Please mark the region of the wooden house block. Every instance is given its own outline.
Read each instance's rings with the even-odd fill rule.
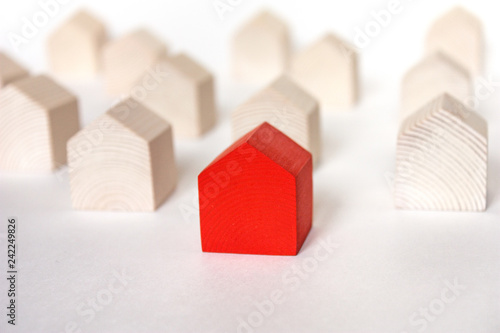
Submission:
[[[401,90],[401,119],[403,119],[412,113],[418,110],[433,99],[444,93],[448,93],[466,105],[467,99],[473,96],[473,85],[469,74],[463,67],[441,52],[437,52],[429,55],[409,70],[403,78]]]
[[[141,102],[146,106],[168,121],[173,126],[174,136],[189,138],[199,137],[214,126],[216,119],[213,76],[202,66],[186,55],[181,54],[171,57],[165,57],[156,64],[156,71],[162,75],[153,75],[147,72],[139,82],[149,82],[142,85],[147,87]]]
[[[203,252],[212,252],[273,255],[297,255],[312,225],[313,196],[312,191],[312,155],[281,132],[266,122],[238,140],[221,154],[198,175],[201,239]]]
[[[233,73],[236,79],[245,82],[259,84],[266,84],[284,72],[288,65],[290,49],[290,45],[288,29],[285,23],[271,13],[265,11],[260,13],[247,23],[237,32],[232,41],[232,67]]]
[[[232,114],[232,123],[233,137],[235,140],[264,122],[268,122],[288,136],[297,143],[309,151],[313,154],[314,166],[319,161],[321,153],[320,117],[318,104],[316,100],[286,76],[281,76],[267,87],[259,92],[237,108]]]
[[[127,99],[112,108],[106,113],[76,134],[68,141],[68,162],[72,202],[75,209],[90,210],[153,211],[162,204],[175,187],[177,174],[174,158],[173,143],[171,127],[167,122],[133,99]]]
[[[146,30],[141,29],[132,32],[119,39],[110,42],[105,45],[103,49],[103,67],[105,83],[107,91],[110,95],[130,94],[132,89],[137,82],[143,75],[146,70],[151,68],[161,59],[166,56],[166,47],[164,43]]]
[[[444,94],[435,99],[421,109],[410,116],[403,122],[397,139],[396,170],[394,186],[396,207],[400,209],[454,211],[483,211],[486,207],[488,139],[487,123],[478,115],[448,94]]]
[[[321,108],[330,110],[334,109],[339,110],[347,109],[355,104],[358,98],[358,66],[357,53],[353,46],[337,37],[332,34],[328,34],[308,48],[293,57],[290,70],[291,77],[315,97],[317,98],[320,104]]]
[[[0,129],[0,169],[12,171],[51,171],[66,164],[66,141],[79,130],[78,107],[77,98],[65,89],[46,76],[40,75],[18,80],[8,85],[0,91],[0,121],[2,125]]]
[[[2,52],[0,52],[0,89],[6,85],[12,82],[29,76],[29,72],[27,70],[12,59]]]
[[[86,11],[81,10],[75,14],[61,26],[50,35],[48,41],[48,55],[50,66],[53,72],[59,75],[74,78],[88,78],[94,76],[100,71],[101,63],[101,54],[102,48],[107,38],[106,28],[102,22]]]
[[[465,9],[460,7],[456,7],[435,21],[428,32],[426,42],[426,48],[429,53],[440,51],[451,57],[467,70],[473,77],[481,74],[483,68],[484,46],[484,40],[481,21],[476,17]]]

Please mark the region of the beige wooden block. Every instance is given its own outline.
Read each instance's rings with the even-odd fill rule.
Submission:
[[[71,138],[68,143],[68,163],[72,201],[74,209],[87,210],[153,211],[162,204],[175,187],[177,174],[174,158],[173,142],[171,126],[164,120],[138,102],[132,99],[126,99],[112,108],[106,113],[94,121]]]
[[[419,109],[438,96],[444,93],[448,93],[465,104],[473,94],[473,85],[469,73],[461,66],[453,60],[441,52],[436,52],[426,57],[407,72],[403,79],[401,87],[401,119],[403,119]]]
[[[468,11],[461,7],[456,7],[451,10],[436,20],[428,32],[426,42],[426,46],[427,52],[432,53],[436,51],[441,51],[457,61],[461,65],[473,76],[480,75],[483,69],[484,45],[484,40],[481,21]]]
[[[180,54],[172,57],[165,57],[156,64],[155,68],[156,74],[147,73],[139,80],[138,84],[146,88],[141,99],[142,103],[172,124],[174,135],[179,137],[190,138],[199,137],[214,126],[216,119],[214,92],[214,82],[212,74],[201,65],[185,54]]]
[[[66,152],[66,142],[79,128],[78,109],[77,98],[47,76],[39,75],[18,80],[8,85],[0,91],[0,121],[2,125],[0,129],[0,169],[12,171],[51,171],[65,164],[67,159]]]
[[[234,77],[238,80],[245,82],[259,84],[267,84],[272,80],[281,75],[288,65],[290,49],[289,33],[286,24],[270,12],[264,11],[258,14],[238,30],[232,41],[232,68]]]
[[[318,99],[322,109],[332,110],[344,110],[353,106],[356,102],[358,98],[358,66],[357,53],[353,46],[337,37],[332,34],[328,34],[306,49],[293,57],[290,72],[293,79]]]
[[[430,102],[424,107],[407,118],[403,123],[400,129],[397,142],[396,165],[396,171],[394,185],[396,207],[400,209],[454,211],[481,211],[486,209],[488,145],[488,133],[486,121],[459,101],[447,94],[443,94]]]
[[[151,68],[157,61],[166,56],[166,47],[163,42],[149,32],[143,29],[139,29],[106,44],[103,49],[103,65],[105,84],[107,92],[112,95],[130,94],[131,90],[147,69]]]
[[[0,88],[1,88],[10,83],[19,79],[27,77],[29,73],[24,67],[20,65],[12,59],[2,52],[0,52]]]
[[[47,46],[50,66],[53,72],[62,76],[74,78],[88,78],[94,76],[100,71],[101,61],[101,50],[107,38],[106,28],[102,22],[91,14],[81,9],[59,27],[49,36]]]
[[[234,141],[264,122],[268,122],[288,136],[298,144],[311,153],[313,157],[313,162],[315,166],[320,159],[321,151],[320,118],[318,102],[314,98],[295,83],[288,76],[281,76],[267,87],[256,94],[243,104],[236,108],[231,117],[233,136]]]

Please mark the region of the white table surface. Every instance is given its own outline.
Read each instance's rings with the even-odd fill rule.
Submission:
[[[490,150],[487,211],[483,213],[413,212],[393,209],[390,180],[394,165],[400,78],[423,54],[424,35],[431,22],[456,2],[401,0],[402,10],[361,50],[361,101],[350,113],[322,114],[323,160],[314,173],[314,220],[312,229],[298,257],[286,257],[201,253],[196,197],[196,177],[201,170],[231,142],[229,112],[260,87],[232,83],[229,73],[229,38],[238,26],[263,6],[270,8],[290,23],[295,49],[303,47],[331,29],[351,42],[357,29],[373,19],[369,13],[388,7],[388,1],[241,1],[220,20],[211,0],[155,1],[144,0],[126,4],[122,1],[68,1],[37,35],[15,51],[8,40],[8,32],[20,32],[23,17],[30,17],[41,9],[37,1],[0,1],[1,48],[36,73],[47,72],[44,44],[48,34],[73,12],[83,5],[106,20],[111,35],[118,36],[143,24],[165,39],[172,52],[188,52],[216,74],[219,123],[214,130],[200,140],[175,142],[180,177],[176,192],[155,213],[79,212],[71,209],[67,174],[64,169],[54,175],[21,175],[0,173],[0,277],[6,270],[6,227],[8,215],[18,217],[18,287],[16,328],[6,323],[6,278],[0,278],[0,332],[72,332],[142,332],[500,332],[500,101],[499,84],[494,83],[492,94],[480,102],[478,112],[489,121]],[[500,82],[500,21],[492,1],[463,1],[464,5],[483,19],[487,39],[485,79]],[[80,98],[82,124],[88,124],[115,102],[103,93],[101,80],[75,82],[59,79]],[[318,248],[330,241],[332,252]],[[281,293],[280,299],[269,305]]]

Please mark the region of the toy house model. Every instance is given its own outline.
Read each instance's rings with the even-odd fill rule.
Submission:
[[[0,130],[0,169],[14,171],[38,171],[45,172],[54,170],[61,166],[66,164],[66,141],[79,130],[78,107],[77,98],[52,80],[43,75],[21,79],[9,84],[0,90],[0,122],[2,126]]]
[[[286,76],[281,76],[267,87],[252,97],[246,102],[238,107],[232,114],[232,121],[233,138],[237,139],[264,122],[268,122],[280,130],[301,146],[312,153],[315,165],[320,160],[321,148],[320,119],[318,103],[315,99]]]
[[[402,125],[397,139],[396,170],[394,186],[396,207],[400,209],[432,210],[479,211],[486,210],[487,164],[487,156],[488,144],[487,123],[480,117],[451,96],[444,94],[431,101],[424,107],[407,118]]]
[[[437,52],[427,56],[420,62],[410,69],[403,78],[401,90],[401,119],[403,119],[412,113],[416,111],[433,99],[444,93],[448,93],[463,103],[466,103],[467,99],[473,95],[473,88],[472,81],[468,73],[464,68],[447,56],[440,52]]]
[[[312,225],[312,163],[311,154],[268,123],[264,123],[234,143],[201,172],[198,179],[202,250],[206,252],[277,255],[297,255]]]
[[[168,121],[173,127],[174,136],[192,138],[200,136],[206,132],[214,126],[216,119],[214,93],[214,84],[212,75],[203,67],[186,55],[181,54],[171,57],[166,57],[158,62],[157,69],[163,73],[156,80],[148,72],[139,82],[151,82],[152,88],[147,91],[141,102],[146,106]]]
[[[117,40],[112,41],[106,44],[103,49],[103,67],[105,84],[107,92],[112,95],[130,95],[139,78],[142,77],[145,71],[152,68],[161,59],[166,56],[166,47],[164,43],[146,30],[140,29],[130,33]]]
[[[74,209],[89,210],[153,211],[160,205],[174,188],[176,183],[176,169],[174,158],[171,126],[168,123],[151,111],[132,99],[128,99],[120,103],[72,137],[68,143],[68,163],[72,201]]]
[[[358,73],[357,54],[355,48],[332,34],[328,34],[308,48],[295,56],[292,61],[290,72],[293,79],[319,100],[321,108],[329,110],[344,110],[352,106],[356,103],[358,96]]]
[[[290,46],[288,29],[285,23],[271,13],[263,11],[257,15],[237,32],[232,41],[232,59],[233,73],[236,79],[245,82],[259,84],[266,84],[281,74],[286,69],[289,60]]]
[[[51,34],[48,40],[48,56],[51,68],[56,73],[64,76],[76,78],[86,78],[94,76],[100,71],[101,61],[101,54],[102,48],[107,38],[107,34],[104,24],[86,11],[79,11]]]
[[[476,17],[465,9],[460,7],[456,7],[435,21],[431,27],[427,35],[426,48],[428,52],[432,53],[436,51],[441,51],[458,62],[462,66],[473,76],[481,75],[483,65],[484,40],[481,21]]]
[[[6,55],[0,51],[0,89],[6,85],[19,79],[27,77],[30,73],[23,67]]]

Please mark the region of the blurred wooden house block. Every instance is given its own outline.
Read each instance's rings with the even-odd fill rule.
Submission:
[[[259,84],[267,84],[272,80],[282,74],[288,65],[290,49],[289,33],[286,24],[271,13],[264,11],[255,16],[240,29],[233,38],[232,43],[232,68],[234,76],[237,80],[244,82]]]
[[[171,124],[175,136],[187,138],[199,137],[214,126],[216,119],[214,92],[214,82],[212,74],[191,58],[183,53],[175,56],[162,58],[155,66],[155,72],[147,71],[138,83],[146,88],[141,102]]]
[[[0,52],[0,88],[2,88],[6,85],[19,79],[29,76],[29,72],[22,66],[16,62],[8,56],[2,52]]]
[[[436,20],[428,32],[426,42],[426,48],[429,53],[440,51],[452,58],[467,70],[473,76],[480,75],[483,69],[484,45],[484,40],[481,21],[468,11],[461,7],[456,7],[451,10]]]
[[[141,29],[132,32],[116,40],[110,42],[105,45],[103,51],[103,65],[105,84],[107,92],[112,95],[128,95],[134,93],[133,88],[137,83],[138,79],[142,77],[145,71],[152,68],[159,60],[166,56],[166,47],[163,42],[146,30]]]
[[[447,94],[439,96],[405,119],[400,129],[397,142],[396,163],[396,169],[394,185],[396,207],[400,209],[444,211],[482,211],[486,209],[488,145],[488,133],[486,121],[453,97]]]
[[[68,143],[68,163],[72,201],[74,209],[89,210],[153,211],[154,211],[174,189],[177,179],[171,126],[164,120],[138,102],[132,99],[126,99],[109,110],[109,111],[73,136]],[[89,140],[96,137],[100,140]]]
[[[48,43],[48,55],[50,66],[53,72],[62,76],[74,78],[87,78],[95,76],[101,70],[101,54],[102,48],[106,41],[107,35],[105,25],[98,19],[86,11],[81,10],[75,14],[58,28],[49,36]]]
[[[0,91],[0,122],[2,126],[0,130],[0,169],[14,171],[51,171],[65,164],[67,159],[66,150],[66,144],[68,139],[79,130],[78,104],[75,96],[46,76],[41,75],[18,80],[8,85]]]
[[[322,109],[329,110],[344,110],[353,106],[356,102],[358,98],[358,66],[357,53],[353,46],[350,45],[332,34],[328,34],[303,51],[293,57],[290,72],[293,79],[302,86],[310,93],[317,98]]]
[[[401,86],[401,119],[403,119],[412,113],[416,111],[438,96],[444,93],[448,93],[466,105],[469,98],[473,96],[473,84],[468,72],[463,67],[441,52],[437,52],[429,55],[409,70],[404,77]]]
[[[268,122],[288,136],[297,143],[312,154],[314,166],[319,161],[321,153],[320,119],[318,102],[314,98],[286,76],[281,76],[273,82],[267,87],[256,94],[243,104],[236,108],[231,117],[233,137],[235,140],[241,137],[264,122]]]

